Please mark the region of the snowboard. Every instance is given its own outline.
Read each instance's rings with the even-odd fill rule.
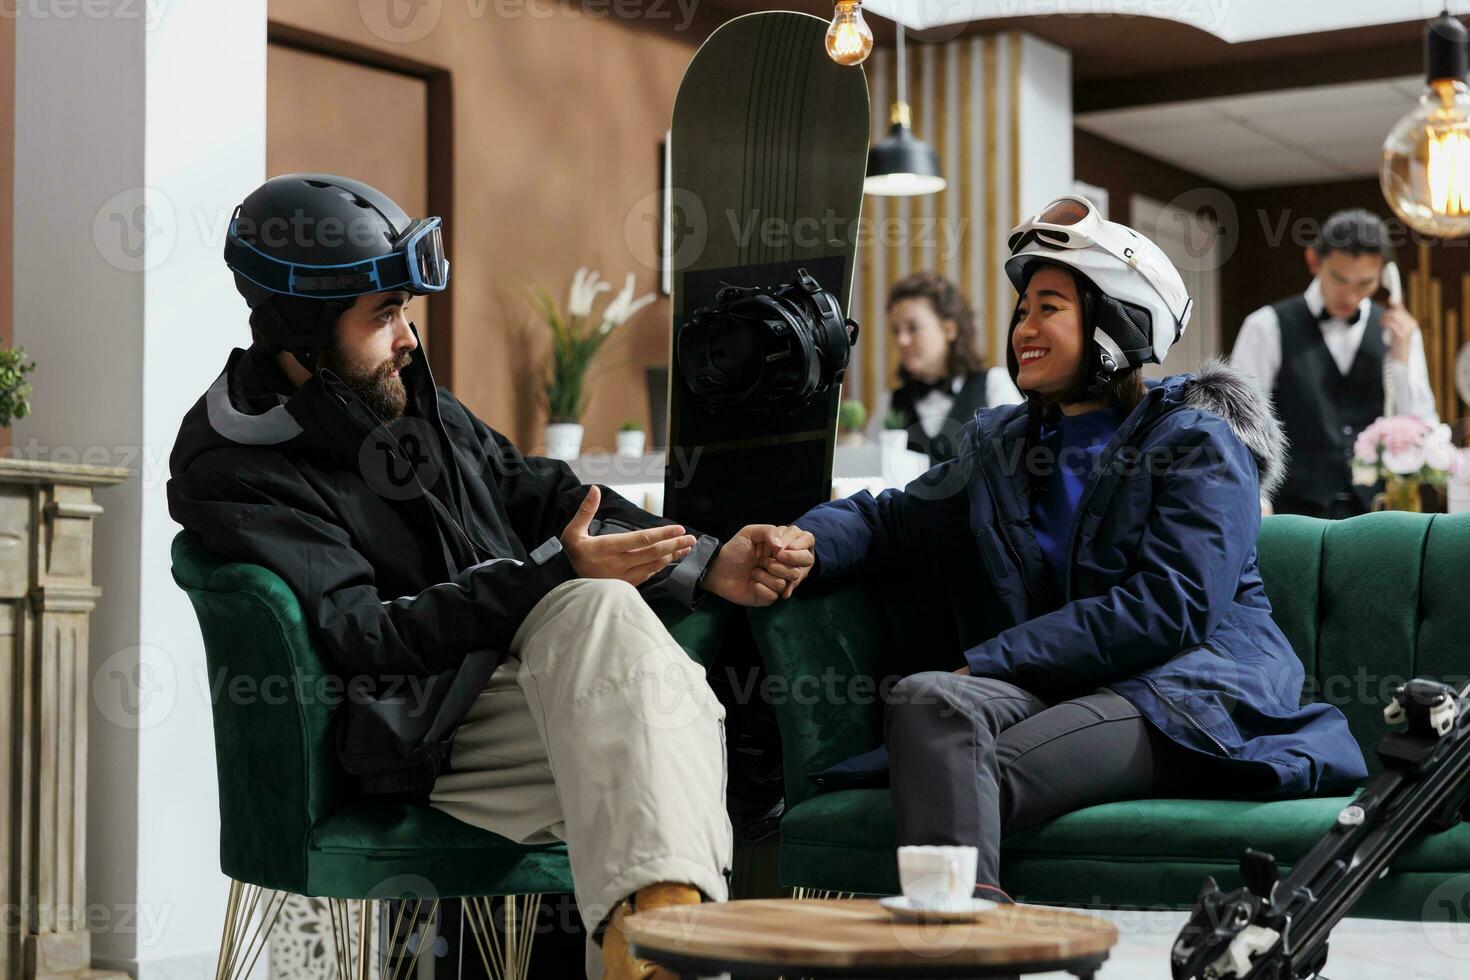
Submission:
[[[847,310],[851,292],[869,137],[869,101],[863,69],[836,65],[825,52],[826,20],[796,12],[760,12],[734,18],[717,29],[697,51],[679,87],[672,120],[667,252],[672,278],[668,447],[665,472],[664,516],[725,540],[747,523],[788,523],[830,496],[841,387],[834,386],[798,410],[714,412],[702,406],[681,377],[675,352],[678,329],[697,309],[711,304],[721,286],[773,286],[794,281],[803,268]],[[847,371],[857,370],[855,348]]]

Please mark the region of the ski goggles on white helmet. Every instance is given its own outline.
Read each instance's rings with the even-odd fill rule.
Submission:
[[[1066,194],[1013,228],[1008,239],[1011,253],[1004,267],[1015,289],[1023,289],[1029,265],[1040,260],[1067,266],[1087,276],[1105,295],[1147,314],[1147,324],[1133,316],[1131,327],[1113,330],[1110,323],[1099,324],[1104,336],[1097,339],[1106,346],[1113,347],[1120,363],[1162,362],[1169,348],[1181,337],[1193,310],[1185,283],[1171,261],[1156,244],[1133,229],[1102,217],[1087,198]]]
[[[225,248],[225,259],[230,268],[260,286],[274,293],[318,299],[348,298],[370,293],[401,290],[420,295],[441,291],[447,287],[450,266],[444,254],[441,218],[435,217],[421,218],[412,223],[388,253],[348,263],[324,264],[293,262],[270,255],[241,237],[238,208],[229,226]]]
[[[1028,235],[1057,247],[1068,248],[1086,247],[1094,243],[1091,233],[1101,221],[1092,203],[1081,197],[1064,196],[1055,200],[1039,213],[1026,219],[1012,229],[1008,239],[1009,250],[1015,253]]]

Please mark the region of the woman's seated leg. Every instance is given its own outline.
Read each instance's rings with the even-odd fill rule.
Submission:
[[[1001,825],[1007,834],[1093,804],[1146,797],[1165,790],[1178,771],[1171,745],[1127,700],[1105,687],[1080,698],[1061,702],[1006,730],[997,741],[996,752],[1001,772],[1000,799]]]
[[[943,672],[925,672],[906,677],[893,687],[886,708],[885,737],[891,758],[890,780],[899,844],[947,844],[976,846],[980,852],[977,881],[994,885],[998,875],[998,844],[1001,832],[996,737],[1046,707],[1045,700],[1002,680]]]

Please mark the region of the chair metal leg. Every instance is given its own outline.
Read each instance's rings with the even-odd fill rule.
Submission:
[[[279,892],[240,882],[232,879],[228,899],[215,980],[244,980],[251,972],[260,954],[265,948],[269,935],[288,899],[289,893]]]
[[[487,897],[462,898],[463,913],[487,974],[495,980],[525,980],[529,975],[530,960],[535,937],[536,921],[541,903],[541,894],[505,896],[502,907],[504,927],[500,932],[495,928],[491,899]],[[505,936],[502,944],[501,931]]]
[[[328,899],[338,977],[356,980],[408,980],[415,975],[416,967],[425,948],[431,946],[430,927],[438,912],[439,900],[426,901],[421,899],[399,901],[395,912],[388,914],[381,900]],[[426,910],[422,936],[409,955],[399,955],[398,950],[407,945]]]

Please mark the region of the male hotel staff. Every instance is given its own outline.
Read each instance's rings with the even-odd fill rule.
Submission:
[[[1392,393],[1389,414],[1415,414],[1435,424],[1438,420],[1418,322],[1401,306],[1384,306],[1370,299],[1380,287],[1383,267],[1392,257],[1386,226],[1376,215],[1361,209],[1338,211],[1328,218],[1317,241],[1305,250],[1306,265],[1314,278],[1306,291],[1255,310],[1244,320],[1230,358],[1232,366],[1253,376],[1272,397],[1289,439],[1289,469],[1285,483],[1273,503],[1263,502],[1263,511],[1340,518],[1366,512],[1375,488],[1352,485],[1351,460],[1356,435],[1385,411],[1385,378]]]

